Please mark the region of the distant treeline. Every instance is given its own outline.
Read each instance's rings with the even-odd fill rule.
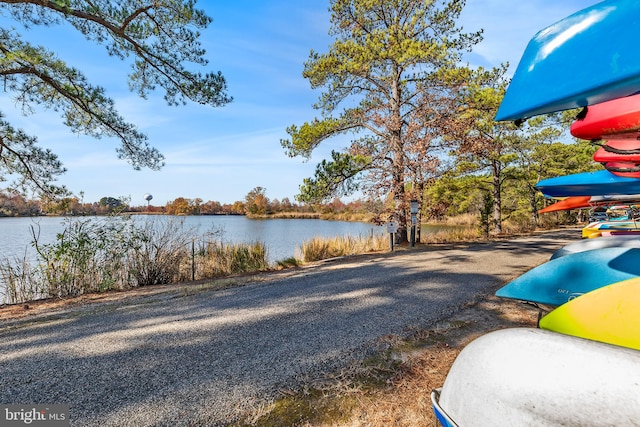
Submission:
[[[192,199],[179,197],[163,206],[157,206],[153,204],[134,206],[125,198],[106,196],[95,202],[86,202],[76,197],[67,197],[59,199],[45,199],[35,200],[26,198],[18,192],[0,191],[0,217],[57,215],[61,216],[106,215],[117,213],[142,213],[176,215],[246,215],[254,217],[290,217],[329,218],[349,220],[356,220],[370,219],[383,210],[383,202],[357,200],[344,203],[338,199],[322,205],[309,205],[292,203],[288,198],[271,200],[266,197],[264,189],[257,187],[248,194],[243,201],[237,201],[231,204],[225,204],[215,201],[204,201],[200,198]]]

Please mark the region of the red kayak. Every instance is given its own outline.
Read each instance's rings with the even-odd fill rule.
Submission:
[[[601,163],[610,162],[640,162],[640,150],[636,153],[634,152],[627,154],[622,154],[618,152],[607,151],[603,146],[595,152],[593,157],[594,161]],[[638,147],[640,148],[640,142],[638,142]]]
[[[612,139],[601,145],[604,150],[610,153],[614,153],[624,155],[629,155],[640,154],[640,141],[635,139]]]
[[[633,194],[629,195],[619,195],[597,196],[569,196],[538,211],[540,213],[545,213],[590,207],[603,206],[611,206],[617,203],[622,204],[636,204],[640,203],[640,194]]]
[[[570,133],[575,137],[582,139],[590,140],[609,139],[613,138],[620,139],[636,139],[640,134],[640,94],[620,98],[586,107],[573,124],[570,129]]]
[[[591,206],[590,202],[592,198],[591,196],[571,196],[546,207],[538,211],[540,213],[546,213],[560,211],[583,208]]]
[[[610,172],[615,175],[623,177],[636,178],[640,177],[640,162],[626,161],[619,161],[615,162],[606,162],[602,165]]]

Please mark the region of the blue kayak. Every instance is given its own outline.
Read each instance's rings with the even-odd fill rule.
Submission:
[[[616,247],[592,250],[570,254],[551,260],[523,274],[497,291],[496,296],[552,306],[559,306],[580,295],[613,283],[640,276],[640,248],[632,248]]]
[[[638,41],[640,37],[640,2],[633,0],[608,0],[580,11],[538,32],[530,41],[524,52],[496,116],[497,121],[523,119],[542,114],[591,105],[640,92],[640,62],[638,58]]]
[[[617,176],[606,170],[574,174],[546,179],[537,183],[536,188],[548,197],[589,196],[614,195],[630,195],[640,192],[640,178],[630,178]]]

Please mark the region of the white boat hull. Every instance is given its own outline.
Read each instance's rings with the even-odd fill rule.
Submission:
[[[433,395],[434,405],[444,412],[454,424],[462,427],[511,426],[579,426],[583,427],[616,426],[640,426],[640,352],[638,351],[533,328],[514,328],[489,333],[477,339],[464,348],[452,366],[441,390]]]
[[[610,236],[599,238],[585,239],[571,243],[563,247],[554,253],[550,259],[554,259],[563,256],[589,250],[594,250],[612,247],[637,248],[640,248],[640,235],[621,235],[617,236]]]

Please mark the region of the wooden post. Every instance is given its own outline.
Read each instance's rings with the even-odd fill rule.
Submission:
[[[391,221],[387,223],[387,230],[390,234],[390,250],[393,251],[394,249],[394,234],[397,232],[398,228],[397,223]]]
[[[192,281],[195,281],[195,242],[193,239],[192,242]]]

